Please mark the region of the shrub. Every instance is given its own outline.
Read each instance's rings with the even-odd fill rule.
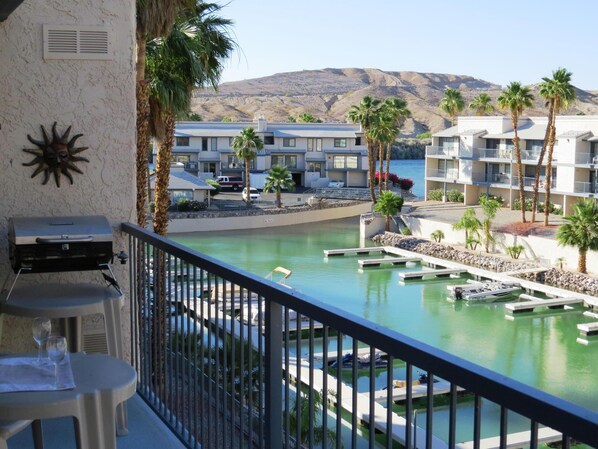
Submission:
[[[416,135],[416,138],[420,140],[426,140],[431,138],[432,134],[429,130],[428,132],[424,132]]]
[[[445,237],[445,236],[442,230],[437,230],[431,233],[431,237],[435,242],[440,243]]]
[[[177,201],[176,205],[176,209],[181,212],[191,211],[190,210],[190,200],[185,198],[181,198]]]
[[[401,233],[404,235],[412,235],[412,233],[409,227],[406,226],[402,228]]]
[[[481,204],[483,198],[488,199],[493,199],[497,201],[501,204],[501,207],[504,203],[504,200],[502,196],[498,195],[489,195],[486,193],[482,193],[479,198],[478,203],[479,204]]]
[[[209,185],[215,188],[215,190],[211,190],[210,193],[210,194],[212,197],[217,195],[218,194],[222,191],[222,187],[216,180],[212,179],[205,179],[205,182]]]
[[[428,190],[427,198],[428,200],[435,201],[442,201],[443,197],[443,193],[442,189],[434,189],[429,191]]]
[[[521,245],[514,245],[506,248],[507,253],[514,259],[518,259],[520,255],[523,251],[525,246]]]
[[[468,237],[466,240],[466,248],[468,248],[468,247],[472,250],[476,250],[477,246],[481,243],[479,239],[475,237]]]
[[[532,199],[530,198],[526,198],[525,201],[525,210],[527,211],[531,211],[532,209]],[[513,209],[516,210],[521,210],[521,204],[519,199],[518,198],[513,201]]]
[[[207,205],[205,202],[193,200],[189,202],[189,207],[190,211],[202,211],[207,209]]]
[[[452,202],[456,202],[463,203],[464,201],[464,197],[463,193],[457,190],[451,190],[447,191],[447,201]]]
[[[408,178],[398,178],[398,183],[397,183],[400,189],[403,190],[407,191],[411,190],[414,185],[414,181]],[[393,184],[395,184],[393,180]]]

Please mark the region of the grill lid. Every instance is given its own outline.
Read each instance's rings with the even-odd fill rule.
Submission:
[[[112,229],[106,217],[98,215],[96,216],[38,217],[14,217],[9,220],[9,241],[17,246],[36,244],[90,242],[113,242]]]

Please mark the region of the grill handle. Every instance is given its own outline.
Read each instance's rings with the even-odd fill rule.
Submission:
[[[94,241],[92,236],[87,237],[75,238],[44,238],[40,237],[36,238],[36,242],[41,244],[45,244],[76,243],[81,243]]]

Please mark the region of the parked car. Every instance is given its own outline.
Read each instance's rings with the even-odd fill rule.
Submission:
[[[260,196],[259,192],[256,188],[252,187],[250,189],[250,197],[251,201],[254,201],[260,198]],[[242,197],[243,201],[247,201],[247,188],[244,188],[242,192]]]
[[[216,181],[224,188],[232,188],[233,191],[237,191],[243,187],[244,183],[243,179],[240,177],[218,176]]]

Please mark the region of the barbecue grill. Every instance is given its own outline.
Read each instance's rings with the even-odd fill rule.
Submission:
[[[61,272],[67,271],[106,270],[111,274],[102,273],[105,279],[120,291],[110,267],[114,257],[112,229],[106,217],[99,215],[95,216],[35,217],[11,217],[8,224],[9,258],[13,269],[17,276],[22,273]],[[126,254],[122,252],[117,255],[123,264],[126,260]]]

